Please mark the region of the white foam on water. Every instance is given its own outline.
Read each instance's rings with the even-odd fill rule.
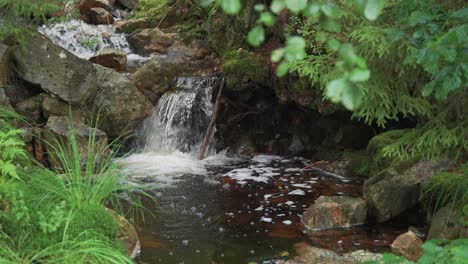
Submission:
[[[288,193],[288,195],[301,195],[299,196],[305,195],[305,192],[303,190],[297,189],[298,190],[294,190]]]
[[[273,161],[280,160],[281,158],[280,156],[274,155],[267,155],[261,154],[263,155],[257,155],[252,158],[253,161],[260,163],[271,163]]]

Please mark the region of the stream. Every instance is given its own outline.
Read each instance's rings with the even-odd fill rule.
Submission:
[[[394,238],[406,230],[407,226],[391,223],[380,225],[369,224],[350,228],[317,231],[305,230],[300,220],[303,213],[320,195],[361,197],[362,183],[361,179],[337,177],[304,169],[311,161],[301,157],[287,157],[259,154],[250,157],[231,154],[227,151],[215,151],[216,141],[213,137],[207,152],[207,158],[202,161],[196,159],[205,132],[213,112],[212,95],[217,78],[210,76],[181,76],[176,81],[172,91],[165,94],[160,98],[150,117],[142,123],[136,134],[137,141],[131,154],[118,160],[128,178],[127,184],[142,184],[157,202],[143,199],[146,208],[144,220],[136,219],[142,246],[139,262],[144,263],[264,263],[276,263],[284,257],[291,258],[295,253],[295,243],[306,242],[315,246],[341,252],[364,249],[376,252],[389,251],[388,246]],[[130,65],[137,67],[150,58],[133,53],[124,35],[115,33],[112,26],[94,26],[74,21],[63,24],[57,24],[50,28],[41,28],[41,32],[53,41],[76,55],[87,59],[97,52],[108,47],[119,48],[128,53]],[[93,44],[85,43],[83,37],[89,40],[91,35]]]

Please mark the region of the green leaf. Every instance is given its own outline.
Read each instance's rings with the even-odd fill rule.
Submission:
[[[326,87],[326,97],[330,99],[331,101],[335,103],[339,103],[341,101],[342,97],[344,91],[348,85],[348,82],[344,79],[338,79],[330,82]]]
[[[275,19],[274,15],[268,12],[262,12],[257,22],[262,23],[269,27],[273,26],[275,23]]]
[[[265,32],[263,27],[258,25],[259,26],[254,27],[249,33],[247,39],[249,44],[255,47],[257,47],[261,45],[265,40]]]
[[[353,82],[362,82],[367,81],[370,77],[370,71],[366,69],[361,69],[355,68],[357,69],[352,70],[349,76],[350,81]]]
[[[339,49],[340,43],[339,41],[333,38],[327,40],[327,44],[328,48],[334,51],[337,51]]]
[[[282,49],[277,49],[272,52],[271,58],[272,62],[276,63],[280,61],[283,57],[285,52],[284,48],[280,48]]]
[[[306,52],[305,50],[306,46],[306,42],[305,41],[302,37],[294,36],[288,39],[286,43],[286,47],[285,48],[286,52],[285,56],[288,61],[302,60],[306,56]]]
[[[278,14],[284,10],[285,7],[286,9],[286,0],[273,0],[270,7],[272,11],[273,12],[277,14]]]
[[[317,41],[322,43],[326,41],[327,36],[325,32],[321,31],[319,31],[319,33],[318,31],[315,38],[316,40]]]
[[[206,7],[207,7],[216,1],[217,0],[201,0],[200,2],[201,6]]]
[[[291,10],[293,12],[297,14],[298,13],[305,9],[307,5],[307,0],[287,0],[286,3],[287,8]]]
[[[362,102],[363,94],[361,90],[357,87],[352,85],[347,87],[344,91],[342,95],[342,99],[341,101],[344,106],[349,110],[352,111],[359,107]]]
[[[313,17],[319,14],[319,13],[321,9],[321,5],[315,2],[310,4],[309,4],[304,13],[305,13],[305,15],[309,17]]]
[[[289,71],[289,64],[285,62],[282,62],[278,67],[276,70],[276,73],[278,77],[282,77],[286,76]]]
[[[240,0],[221,0],[221,6],[226,13],[230,15],[234,15],[238,13],[239,12],[241,8],[241,4]]]
[[[265,10],[265,6],[262,4],[257,4],[254,6],[254,10],[258,12],[261,12]]]
[[[367,19],[372,21],[377,19],[378,15],[379,16],[383,9],[385,4],[385,1],[383,0],[367,0],[364,11],[364,14]]]

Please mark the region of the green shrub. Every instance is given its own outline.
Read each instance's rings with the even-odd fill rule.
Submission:
[[[114,240],[118,237],[120,230],[119,226],[120,224],[116,216],[103,206],[88,205],[75,211],[69,223],[68,224],[67,235],[73,238],[78,237],[83,233],[83,230],[92,231],[91,234],[96,233],[104,236],[110,240]]]

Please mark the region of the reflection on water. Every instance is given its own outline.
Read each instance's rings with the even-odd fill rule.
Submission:
[[[302,170],[309,161],[301,158],[284,159],[278,156],[259,155],[251,159],[230,159],[223,155],[214,156],[201,162],[183,154],[172,154],[167,156],[147,153],[134,155],[122,161],[125,167],[125,171],[134,181],[145,182],[157,198],[158,204],[147,204],[156,217],[147,216],[145,223],[140,223],[140,234],[142,242],[141,263],[246,263],[253,261],[260,263],[275,263],[284,250],[294,255],[294,243],[305,241],[317,246],[341,252],[360,249],[368,249],[374,251],[388,250],[388,245],[397,235],[402,233],[402,228],[389,226],[356,226],[352,228],[307,232],[300,223],[300,218],[308,206],[321,195],[332,196],[338,195],[361,196],[361,182],[355,179],[339,179]]]

